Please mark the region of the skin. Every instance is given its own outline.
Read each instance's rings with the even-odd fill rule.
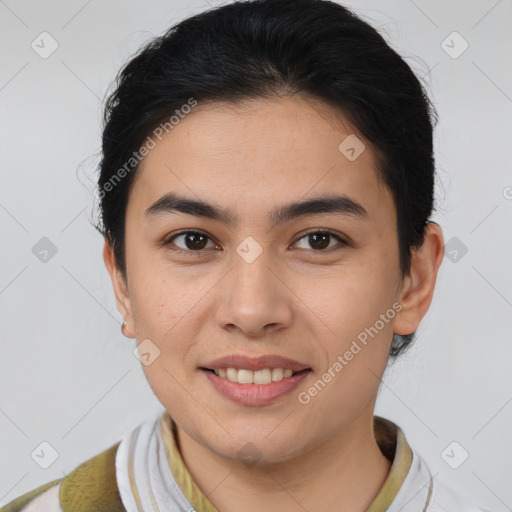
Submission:
[[[241,104],[201,103],[150,151],[141,164],[129,198],[126,215],[127,283],[117,268],[111,246],[105,240],[104,261],[112,279],[117,305],[127,324],[125,333],[139,342],[148,338],[160,349],[160,356],[143,369],[152,390],[177,424],[180,452],[195,482],[217,509],[224,512],[268,510],[365,511],[378,493],[389,472],[390,463],[380,451],[373,433],[373,415],[380,379],[386,367],[393,333],[406,334],[415,331],[430,305],[444,249],[440,226],[429,222],[424,244],[414,251],[410,274],[400,279],[396,209],[389,189],[378,179],[374,148],[347,121],[317,100],[300,97],[276,99],[252,99]],[[298,388],[265,406],[239,405],[220,395],[198,368],[212,359],[234,353],[252,356],[277,354],[306,363],[312,370]],[[369,218],[324,213],[298,218],[272,228],[266,213],[279,205],[334,193],[345,195],[362,204]],[[144,210],[169,191],[228,208],[239,220],[231,228],[218,221],[181,213],[168,213],[148,220]],[[298,392],[307,391],[365,329],[397,302],[403,309],[305,406],[298,401]],[[173,240],[175,248],[190,252],[183,254],[158,244],[187,228],[201,230],[206,236],[201,255],[183,236]],[[337,149],[348,134],[356,134],[367,149],[352,162]],[[262,254],[249,264],[235,250],[250,235],[261,246]],[[352,243],[345,246],[332,236],[320,250],[304,234],[329,230]],[[249,442],[256,448],[260,460],[250,467],[236,455]]]

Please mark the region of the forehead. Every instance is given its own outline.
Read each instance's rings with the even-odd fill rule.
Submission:
[[[378,177],[375,150],[337,110],[317,100],[299,97],[275,99],[254,99],[236,103],[214,102],[200,103],[156,143],[140,164],[132,190],[131,207],[146,208],[168,191],[179,191],[183,195],[205,199],[215,197],[215,203],[236,204],[238,209],[251,209],[253,214],[260,208],[303,198],[336,192],[357,197],[369,212],[390,199],[389,192]]]

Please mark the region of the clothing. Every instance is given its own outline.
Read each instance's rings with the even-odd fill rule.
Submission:
[[[66,477],[46,484],[20,497],[2,508],[0,512],[161,512],[218,512],[194,482],[183,461],[176,443],[175,425],[167,411],[154,419],[143,423],[124,436],[121,441],[80,465]],[[374,415],[374,431],[379,448],[392,463],[389,474],[377,496],[366,512],[486,512],[484,508],[479,508],[433,479],[425,463],[420,456],[411,449],[401,429],[395,423]]]

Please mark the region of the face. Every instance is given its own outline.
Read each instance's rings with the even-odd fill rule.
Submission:
[[[369,142],[346,122],[329,115],[329,107],[311,99],[288,98],[271,100],[256,99],[235,106],[222,103],[200,104],[153,147],[141,164],[129,198],[126,216],[127,287],[113,276],[118,306],[137,340],[150,355],[143,370],[154,393],[185,434],[206,449],[234,461],[251,442],[264,461],[285,461],[317,447],[364,416],[371,418],[379,382],[387,361],[394,329],[402,313],[398,313],[404,283],[400,279],[396,211],[390,191],[378,180],[375,154]],[[158,200],[169,193],[189,203]],[[192,200],[209,204],[211,208],[193,204]]]

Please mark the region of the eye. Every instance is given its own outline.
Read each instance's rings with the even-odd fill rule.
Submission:
[[[185,253],[197,253],[198,255],[208,248],[220,248],[217,244],[214,243],[210,237],[201,231],[193,230],[187,230],[172,236],[163,242],[162,245],[166,246],[173,251]],[[326,249],[330,249],[334,246],[351,246],[348,242],[344,240],[338,235],[328,230],[319,230],[317,229],[302,236],[294,246],[303,249],[308,247],[300,247],[298,244],[302,243],[308,245],[316,252],[326,252]],[[175,242],[181,239],[181,245]],[[332,244],[337,239],[338,244]],[[212,244],[208,247],[208,241]]]
[[[163,242],[164,247],[174,245],[178,248],[169,247],[169,248],[178,252],[196,252],[200,253],[203,249],[208,248],[207,243],[208,239],[212,243],[214,248],[218,247],[207,235],[202,232],[194,230],[188,230],[174,235]],[[183,247],[173,242],[180,239],[182,239]]]
[[[325,252],[325,249],[329,249],[333,247],[330,244],[334,239],[338,241],[338,245],[344,246],[348,246],[350,244],[344,240],[339,236],[331,231],[325,230],[319,230],[315,231],[311,231],[299,239],[299,240],[295,246],[303,240],[305,240],[305,244],[307,244],[311,247],[317,252]],[[308,248],[306,247],[299,247],[302,248]]]

